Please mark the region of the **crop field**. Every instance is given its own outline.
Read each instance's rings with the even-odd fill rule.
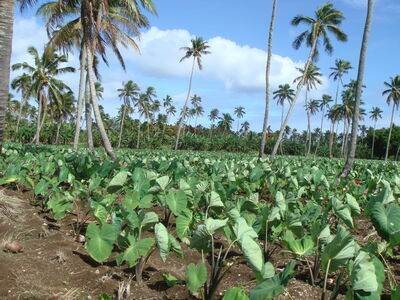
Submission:
[[[75,290],[78,300],[90,295],[104,299],[266,299],[270,298],[289,299],[400,299],[400,269],[399,265],[400,225],[400,166],[396,163],[357,160],[347,180],[337,180],[344,161],[310,157],[279,157],[271,164],[267,159],[259,160],[256,155],[228,153],[118,150],[115,163],[101,149],[91,153],[82,150],[77,153],[66,147],[34,146],[10,144],[5,147],[0,162],[2,188],[30,201],[31,208],[49,224],[62,229],[63,234],[71,236],[68,242],[74,248],[81,247],[80,257],[77,261],[81,268],[101,269],[107,267],[108,274],[119,274],[108,278],[109,283],[93,289]],[[25,243],[25,252],[6,255],[25,256],[33,245]],[[51,232],[40,240],[51,240]],[[68,260],[61,269],[68,267]],[[3,288],[0,284],[0,296]]]

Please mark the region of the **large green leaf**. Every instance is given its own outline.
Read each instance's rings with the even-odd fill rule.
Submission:
[[[285,234],[284,239],[285,242],[290,251],[295,254],[300,256],[309,255],[311,254],[313,249],[314,249],[314,243],[311,237],[304,237],[300,239],[294,239],[293,235],[290,231]]]
[[[240,243],[242,251],[246,259],[252,268],[254,270],[260,273],[262,272],[264,265],[264,259],[262,250],[259,244],[252,238],[248,235],[244,235],[241,240]]]
[[[224,205],[219,194],[216,192],[215,191],[211,191],[209,203],[209,207],[223,207]]]
[[[355,259],[354,263],[350,277],[352,284],[353,290],[361,290],[367,292],[373,292],[378,290],[378,285],[377,276],[375,271],[375,267],[370,254],[365,251],[360,250]]]
[[[331,242],[326,245],[322,254],[322,268],[324,272],[328,272],[327,267],[329,262],[329,272],[333,272],[335,271],[346,263],[348,259],[353,258],[357,250],[357,246],[352,237],[350,233],[342,226],[338,224],[338,229],[336,235]]]
[[[261,300],[273,298],[283,292],[292,276],[294,268],[296,264],[293,260],[285,268],[285,270],[271,278],[267,279],[262,282],[257,286],[251,290],[249,296],[250,300]]]
[[[162,190],[164,191],[168,185],[170,181],[170,178],[167,176],[162,176],[164,177],[157,178],[156,181],[159,185],[161,189]]]
[[[86,237],[88,240],[86,244],[86,248],[89,254],[92,258],[98,262],[101,262],[107,259],[110,255],[112,251],[114,243],[117,237],[117,235],[112,225],[108,224],[103,224],[102,226],[98,226],[91,222],[88,226],[86,233]]]
[[[124,252],[120,254],[117,258],[117,261],[120,265],[123,261],[127,261],[129,263],[129,267],[132,267],[136,265],[138,259],[148,254],[148,253],[154,244],[155,241],[154,238],[145,238],[140,240],[136,240],[136,239],[133,235],[129,235],[128,237],[129,245]]]
[[[177,235],[181,240],[188,235],[191,230],[192,219],[193,215],[192,211],[188,209],[186,209],[182,211],[182,212],[176,219],[176,231]]]
[[[211,236],[208,231],[205,224],[200,224],[196,229],[191,239],[190,240],[190,247],[196,249],[201,252],[201,251],[206,252],[210,251],[211,247]]]
[[[249,298],[245,293],[243,288],[241,287],[233,287],[235,288],[231,288],[226,292],[221,300],[249,300]]]
[[[209,234],[212,235],[223,228],[223,227],[227,225],[228,219],[220,220],[219,219],[207,218],[207,219],[205,222],[206,228]]]
[[[185,273],[185,277],[187,284],[188,289],[193,293],[196,293],[203,285],[206,282],[207,278],[207,269],[205,263],[201,262],[203,263],[200,263],[196,266],[195,264],[191,263],[188,265]]]
[[[342,202],[335,198],[332,198],[332,204],[335,214],[341,219],[342,219],[345,224],[351,228],[355,227],[354,226],[353,221],[351,214],[351,211],[349,206],[344,205]]]
[[[168,207],[176,216],[180,215],[187,205],[187,198],[186,194],[182,191],[177,191],[177,192],[170,190],[167,195],[166,200]]]
[[[113,177],[108,185],[107,190],[107,191],[111,193],[115,192],[121,188],[125,184],[127,180],[128,172],[124,171],[120,171],[118,174]]]
[[[393,246],[400,244],[400,206],[395,203],[391,203],[385,208],[384,204],[377,202],[371,207],[371,214],[372,222],[374,225],[380,236],[390,243]]]
[[[170,248],[169,237],[167,229],[162,223],[157,223],[155,226],[155,236],[158,248],[159,248],[161,259],[165,262],[169,253]]]

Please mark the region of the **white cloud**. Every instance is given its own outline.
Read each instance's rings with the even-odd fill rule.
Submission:
[[[200,72],[196,71],[198,75],[207,79],[218,80],[222,82],[227,89],[235,91],[248,92],[262,92],[265,88],[265,75],[266,51],[245,45],[243,46],[222,37],[214,37],[209,40],[211,54],[203,57],[203,71]],[[149,76],[163,78],[188,76],[191,68],[191,61],[186,60],[179,64],[179,60],[185,53],[179,49],[183,46],[189,46],[192,35],[186,30],[161,30],[153,26],[149,31],[143,33],[139,45],[141,51],[140,55],[132,51],[126,53],[127,60],[132,60],[139,69],[145,74]],[[276,88],[279,84],[286,83],[292,83],[294,78],[298,76],[298,72],[295,67],[303,66],[303,62],[295,62],[290,58],[274,54],[272,58],[271,79],[272,88]]]

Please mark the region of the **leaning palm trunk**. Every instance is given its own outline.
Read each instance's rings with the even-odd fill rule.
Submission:
[[[351,136],[351,141],[350,148],[343,171],[340,177],[347,177],[353,165],[354,160],[356,151],[357,142],[358,120],[359,122],[360,109],[361,97],[363,84],[363,80],[367,50],[369,36],[372,23],[373,8],[374,4],[374,0],[368,0],[368,5],[366,21],[363,37],[362,45],[360,53],[360,57],[358,73],[357,80],[356,95],[356,100],[353,117]]]
[[[75,126],[75,133],[74,137],[73,146],[74,151],[77,151],[79,142],[79,138],[81,129],[81,119],[83,107],[83,100],[85,84],[85,76],[86,78],[85,71],[86,49],[87,48],[83,46],[81,50],[80,65],[80,73],[79,88],[78,95],[77,112]]]
[[[0,154],[2,150],[4,129],[5,121],[5,113],[9,90],[10,70],[10,63],[12,43],[13,27],[14,5],[14,0],[1,0],[0,3],[0,71],[0,138]]]
[[[87,56],[88,74],[90,92],[90,96],[96,121],[97,126],[99,130],[103,143],[103,145],[108,155],[115,161],[116,157],[110,142],[102,120],[101,115],[97,101],[95,87],[94,79],[93,62],[93,50],[91,47],[87,47]]]
[[[272,51],[272,47],[274,27],[276,12],[277,4],[277,0],[274,0],[272,11],[271,21],[270,25],[268,43],[268,49],[266,69],[266,103],[264,115],[263,130],[262,137],[259,154],[259,158],[264,156],[266,140],[267,136],[270,104],[270,80],[269,82],[271,65]]]
[[[62,119],[60,118],[57,123],[57,130],[56,135],[55,144],[59,144],[60,130],[62,123]]]
[[[297,90],[294,98],[290,106],[284,121],[282,125],[281,126],[279,134],[278,139],[275,144],[272,152],[270,158],[271,161],[274,160],[279,146],[282,140],[284,129],[288,123],[289,120],[293,110],[296,104],[297,100],[304,85],[305,78],[306,74],[306,72],[304,72],[303,76],[300,81],[297,87]],[[317,39],[314,39],[309,55],[309,56],[305,65],[305,70],[309,70],[308,69],[312,61],[312,58],[314,55],[317,43]]]
[[[179,140],[182,128],[184,125],[185,118],[186,114],[187,106],[189,99],[192,85],[192,81],[194,72],[195,62],[196,57],[194,57],[193,60],[190,78],[189,82],[189,86],[187,96],[185,101],[184,106],[181,113],[178,126],[178,130],[175,143],[175,147],[174,150],[178,150],[179,142]]]
[[[41,91],[40,94],[39,107],[40,109],[38,113],[38,122],[35,135],[33,141],[35,144],[39,144],[40,142],[40,134],[41,130],[43,127],[47,114],[47,99],[45,95],[44,96],[43,91]]]
[[[88,77],[86,81],[85,96],[85,119],[86,123],[87,141],[89,151],[92,152],[94,148],[93,138],[92,123],[92,112],[90,100],[90,91]]]
[[[400,145],[399,145],[396,152],[395,161],[399,160],[398,159],[398,158],[400,151]]]
[[[391,118],[389,133],[387,144],[385,156],[385,163],[388,160],[390,144],[391,136],[393,125],[394,115],[395,107],[395,103],[393,103]]]
[[[375,137],[376,121],[374,123],[373,134],[373,138],[371,152],[371,159],[375,158],[374,157],[374,153]]]
[[[332,150],[333,146],[334,133],[335,133],[334,129],[335,127],[335,123],[332,121],[330,132],[329,145],[329,158],[332,158],[333,156]]]
[[[121,143],[122,135],[124,124],[125,117],[126,113],[127,106],[125,104],[124,107],[121,121],[120,130],[118,144],[117,148],[120,148]]]
[[[344,119],[343,124],[343,132],[342,139],[341,152],[341,156],[344,157],[345,144],[346,136],[346,126],[347,122],[346,119]]]
[[[18,133],[19,129],[20,122],[22,115],[23,111],[23,107],[25,106],[26,101],[27,100],[23,99],[20,105],[18,117],[16,127],[16,133]]]

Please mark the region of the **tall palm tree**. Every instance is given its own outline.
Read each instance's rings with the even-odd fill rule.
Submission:
[[[75,99],[74,95],[72,91],[68,91],[61,94],[59,102],[53,102],[54,109],[53,116],[53,117],[57,124],[57,128],[56,135],[55,144],[59,144],[60,133],[60,129],[63,123],[69,119],[71,119],[75,110]]]
[[[50,101],[61,102],[61,92],[71,89],[67,85],[57,78],[58,75],[74,72],[76,70],[71,67],[61,67],[62,64],[67,62],[67,57],[64,55],[59,55],[54,52],[45,52],[40,56],[36,48],[32,47],[28,47],[28,53],[33,57],[34,64],[32,65],[26,62],[17,63],[12,66],[13,71],[22,69],[28,73],[31,77],[31,86],[26,96],[36,96],[38,103],[38,115],[36,127],[36,132],[32,142],[39,144],[41,130],[45,121],[47,113],[47,106]]]
[[[306,152],[306,155],[309,155],[310,153],[312,143],[311,126],[311,116],[315,115],[318,111],[319,109],[319,104],[317,100],[311,100],[305,107],[307,112],[308,126],[308,148]]]
[[[259,154],[260,158],[264,156],[266,140],[268,131],[268,123],[270,104],[270,72],[271,66],[272,50],[272,46],[274,29],[275,21],[277,6],[277,0],[274,0],[272,8],[272,12],[269,30],[268,45],[268,49],[266,67],[266,99],[265,97],[266,102],[264,115],[263,128],[262,137]]]
[[[11,85],[12,89],[16,91],[21,93],[21,102],[20,104],[18,116],[16,128],[16,133],[18,133],[20,121],[22,116],[22,112],[25,107],[28,103],[29,95],[29,91],[32,84],[32,77],[28,74],[25,73],[15,78],[11,83]]]
[[[219,119],[218,126],[222,129],[224,133],[228,131],[228,132],[231,131],[232,125],[232,123],[234,120],[230,114],[228,113],[223,113],[221,118],[220,116]]]
[[[320,134],[317,145],[315,151],[315,156],[316,154],[318,149],[321,141],[322,140],[323,130],[323,123],[325,115],[325,111],[328,107],[328,110],[330,105],[328,105],[332,102],[332,98],[331,96],[327,94],[323,94],[322,97],[323,98],[319,100],[319,108],[321,112],[321,117]]]
[[[274,97],[273,98],[277,100],[277,105],[281,105],[282,106],[281,117],[281,127],[283,123],[284,111],[284,107],[286,100],[290,104],[293,100],[295,93],[293,89],[291,88],[289,84],[285,84],[283,85],[279,85],[277,90],[273,92]]]
[[[171,96],[167,95],[166,96],[163,100],[163,107],[166,109],[168,109],[168,107],[172,106],[172,100]]]
[[[387,87],[387,89],[383,91],[382,95],[387,95],[387,99],[386,101],[389,106],[392,103],[392,111],[390,125],[389,134],[387,144],[385,157],[385,161],[387,161],[389,153],[391,135],[392,131],[394,116],[394,111],[399,109],[398,108],[400,103],[400,75],[398,75],[393,78],[393,77],[390,78],[390,82],[384,82],[385,87]]]
[[[368,0],[367,14],[366,19],[364,30],[363,38],[360,53],[360,57],[358,66],[357,85],[355,92],[355,102],[352,125],[351,137],[350,148],[347,156],[346,163],[340,176],[341,177],[347,177],[353,165],[357,144],[357,136],[358,124],[360,117],[360,108],[364,74],[366,57],[371,26],[372,26],[372,20],[374,4],[375,0]]]
[[[340,85],[343,86],[343,76],[348,73],[350,69],[352,69],[351,63],[345,60],[341,59],[336,59],[335,62],[335,66],[330,68],[332,71],[329,76],[330,78],[332,77],[334,81],[337,81],[337,85],[335,101],[335,106],[337,103],[339,92]]]
[[[166,123],[168,123],[169,119],[170,116],[174,116],[176,112],[176,107],[172,105],[171,105],[166,109],[166,113],[167,117]]]
[[[14,4],[14,0],[2,0],[0,3],[0,28],[1,32],[0,37],[0,103],[0,153],[2,150],[5,121],[6,105],[8,97],[9,92],[10,72],[10,66],[11,52],[13,29]]]
[[[153,98],[157,97],[156,92],[154,87],[150,86],[148,86],[144,94],[146,98],[144,110],[144,114],[146,119],[147,125],[147,139],[150,140],[150,126],[152,114],[153,109],[158,110],[159,108],[159,102],[154,102],[157,101]]]
[[[326,115],[331,122],[332,125],[330,129],[329,146],[330,144],[329,151],[329,155],[331,159],[333,155],[333,154],[332,150],[335,133],[335,126],[339,121],[343,119],[343,113],[342,106],[337,104],[330,107],[330,108],[327,113],[327,115]]]
[[[333,4],[329,2],[318,9],[315,13],[315,18],[308,17],[300,15],[295,17],[292,21],[292,25],[297,26],[300,24],[305,24],[309,26],[309,29],[300,34],[295,40],[293,44],[294,48],[298,50],[305,40],[306,45],[310,47],[309,55],[305,65],[304,70],[308,70],[309,66],[313,60],[317,60],[319,51],[317,47],[320,36],[322,38],[325,51],[332,54],[333,48],[329,38],[328,32],[332,33],[338,40],[343,42],[347,41],[347,36],[339,27],[345,17],[342,12],[333,8]],[[285,119],[281,127],[278,138],[271,154],[271,160],[274,159],[283,136],[284,130],[288,122],[297,100],[305,83],[305,72],[302,79],[298,84],[296,93],[293,101],[291,104]]]
[[[123,102],[124,107],[123,108],[122,116],[120,126],[120,130],[117,148],[120,148],[123,130],[126,114],[127,108],[131,107],[131,103],[134,103],[135,99],[138,95],[140,90],[139,86],[131,80],[127,81],[129,82],[123,83],[123,87],[117,90],[119,93],[119,97]]]
[[[199,105],[194,108],[195,118],[196,118],[195,121],[195,131],[196,133],[197,123],[197,119],[198,117],[203,115],[204,114],[204,110],[202,106],[200,105]]]
[[[373,107],[371,111],[370,112],[370,120],[371,118],[374,122],[373,133],[373,137],[371,151],[371,159],[375,158],[374,157],[374,152],[375,136],[376,124],[378,120],[382,118],[382,113],[383,111],[378,107]]]
[[[212,130],[213,126],[214,128],[214,123],[219,117],[219,110],[215,108],[211,110],[208,117],[211,122],[210,131],[210,136],[212,132]]]
[[[240,106],[238,107],[236,107],[234,111],[234,115],[236,116],[238,120],[237,121],[237,133],[239,133],[239,122],[242,117],[246,114],[245,109],[244,107]]]
[[[302,84],[306,86],[305,97],[305,104],[307,116],[308,124],[307,135],[305,147],[306,151],[306,155],[308,155],[310,151],[311,147],[311,129],[310,118],[311,120],[310,111],[308,108],[308,94],[311,89],[316,89],[317,85],[322,84],[322,80],[319,78],[323,76],[319,68],[311,62],[307,69],[297,68],[297,69],[302,75],[294,79],[294,83],[298,82],[298,85]]]
[[[247,135],[250,127],[250,125],[248,121],[246,121],[242,123],[241,126],[240,132],[244,135]]]
[[[195,65],[196,61],[200,71],[202,68],[202,64],[201,59],[203,55],[211,54],[211,52],[207,50],[209,47],[208,42],[204,41],[201,37],[197,37],[191,40],[191,47],[183,47],[180,49],[186,51],[186,54],[181,58],[180,62],[186,59],[193,57],[192,67],[191,72],[188,91],[186,99],[183,107],[181,113],[178,124],[178,130],[174,150],[178,150],[180,134],[184,123],[185,119],[186,112],[191,90],[192,85],[192,81],[194,72]]]
[[[201,105],[202,99],[201,97],[195,94],[194,94],[191,99],[191,102],[192,106],[197,107],[197,106]]]
[[[140,145],[141,124],[141,117],[145,115],[147,115],[147,111],[149,106],[148,103],[148,98],[145,93],[141,93],[137,99],[135,104],[137,111],[139,115],[138,120],[138,128],[136,148],[139,149]]]
[[[87,67],[87,76],[89,80],[90,97],[98,129],[102,138],[104,147],[109,156],[115,159],[115,154],[111,145],[101,117],[100,109],[95,96],[95,90],[94,81],[96,70],[95,59],[96,53],[107,63],[106,50],[109,46],[116,55],[123,68],[125,68],[123,57],[119,50],[118,45],[131,46],[138,51],[138,47],[132,37],[140,35],[140,29],[149,25],[147,18],[142,13],[142,8],[152,13],[156,13],[152,0],[148,0],[138,1],[134,0],[130,1],[108,0],[78,0],[74,1],[55,1],[50,3],[48,7],[42,9],[48,20],[47,22],[50,33],[56,25],[63,24],[61,27],[52,37],[49,44],[52,47],[57,47],[62,48],[68,51],[76,44],[80,50],[81,66],[80,93],[83,89],[84,76],[83,78],[85,59]],[[82,99],[80,102],[78,96],[78,108],[77,125],[80,118],[79,114],[82,112]],[[66,24],[62,22],[68,20]]]

